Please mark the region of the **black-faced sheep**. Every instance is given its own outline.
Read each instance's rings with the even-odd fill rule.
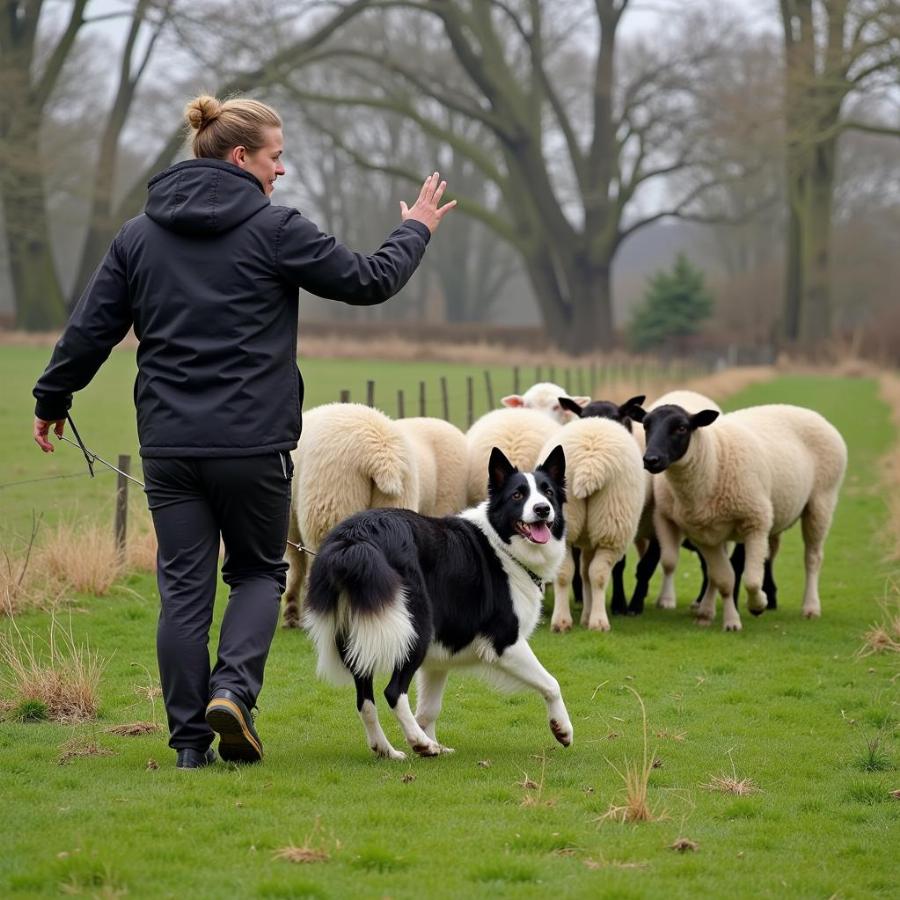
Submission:
[[[654,483],[655,521],[664,572],[671,578],[683,534],[690,538],[706,560],[711,584],[722,595],[724,630],[740,630],[741,622],[734,600],[734,573],[725,551],[728,540],[745,544],[744,576],[750,611],[760,612],[768,605],[763,583],[765,558],[775,559],[781,533],[800,519],[805,547],[806,584],[802,609],[805,617],[818,617],[821,611],[818,584],[824,545],[847,464],[847,447],[839,432],[818,413],[797,406],[775,405],[752,407],[722,416],[710,409],[692,413],[677,405],[660,405],[644,419],[647,442],[643,465],[651,472],[665,474]],[[709,624],[715,617],[715,594],[709,591],[698,608],[698,621]]]

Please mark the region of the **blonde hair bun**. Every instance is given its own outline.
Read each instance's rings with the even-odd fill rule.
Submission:
[[[214,97],[207,95],[202,95],[189,102],[185,108],[185,117],[191,128],[200,131],[218,118],[222,110],[222,103]]]

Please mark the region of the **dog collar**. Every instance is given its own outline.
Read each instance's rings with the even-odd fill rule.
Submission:
[[[524,570],[535,585],[542,593],[544,590],[547,582],[538,575],[532,570],[518,560],[508,551],[502,545],[498,545],[507,557],[514,563]]]

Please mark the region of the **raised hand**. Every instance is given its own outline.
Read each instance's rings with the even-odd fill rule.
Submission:
[[[426,225],[433,234],[445,214],[456,206],[456,200],[452,200],[440,206],[440,201],[446,188],[446,181],[441,181],[438,171],[434,173],[426,179],[415,202],[412,207],[407,207],[406,202],[400,201],[402,220],[413,219]]]

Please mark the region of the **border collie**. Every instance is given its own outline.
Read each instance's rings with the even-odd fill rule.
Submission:
[[[452,751],[438,743],[434,732],[450,667],[462,666],[485,668],[507,687],[534,689],[546,699],[551,732],[564,747],[571,744],[574,732],[556,679],[543,668],[527,642],[539,619],[545,582],[552,581],[564,558],[565,456],[559,445],[533,473],[520,473],[496,447],[489,459],[489,496],[481,505],[454,516],[435,518],[400,509],[377,509],[360,512],[336,526],[324,541],[312,566],[304,614],[305,624],[318,650],[318,675],[335,682],[355,682],[357,707],[371,749],[379,756],[402,760],[406,755],[392,747],[379,723],[373,689],[375,672],[391,672],[384,694],[412,750],[425,757]],[[417,672],[417,709],[413,716],[408,699],[409,685]]]

